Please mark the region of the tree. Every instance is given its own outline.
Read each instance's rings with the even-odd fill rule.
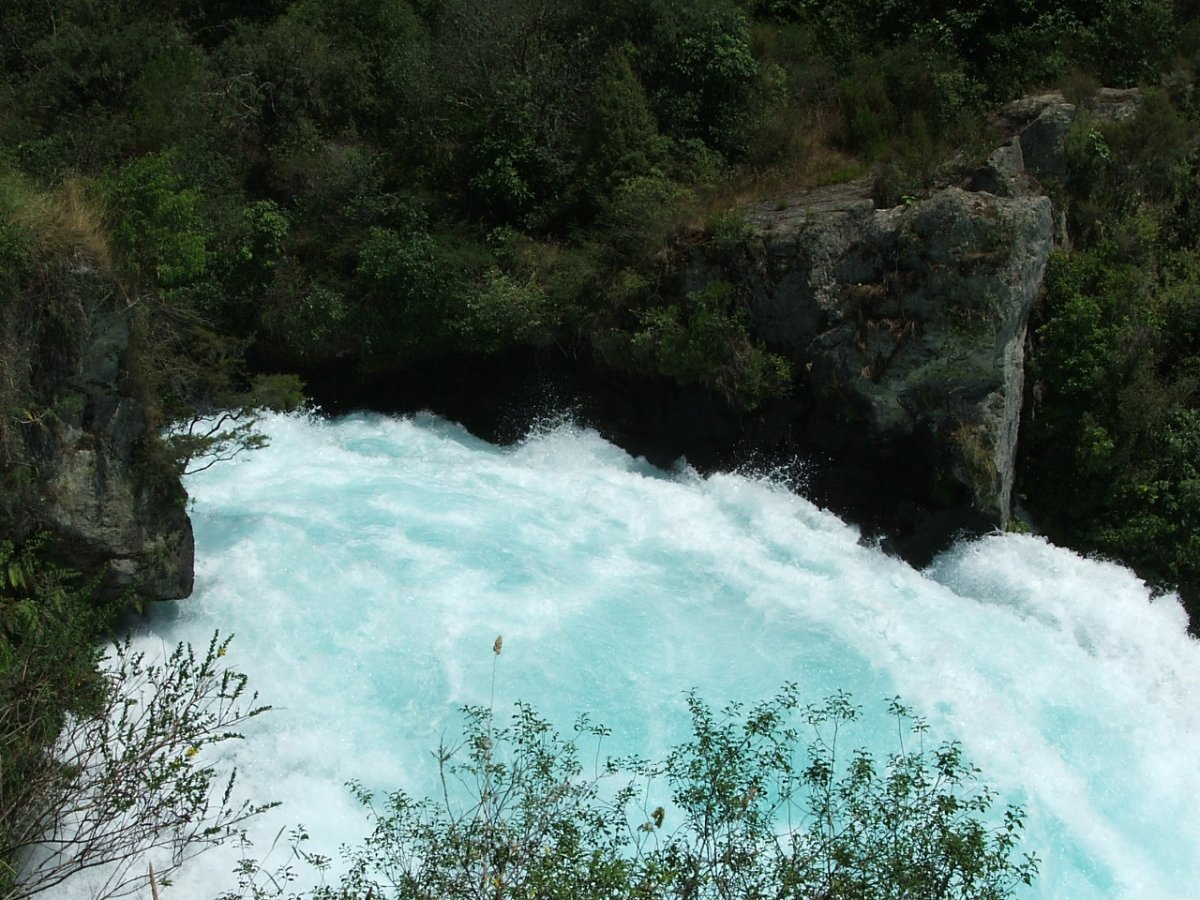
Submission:
[[[189,414],[172,421],[161,440],[179,474],[186,475],[206,470],[218,462],[226,461],[246,450],[260,449],[268,444],[268,438],[256,429],[266,411],[292,412],[303,402],[302,385],[297,377],[287,374],[265,374],[254,377],[251,387],[243,392],[223,394],[216,406],[195,407]]]
[[[448,0],[442,5],[433,44],[433,57],[442,80],[443,128],[449,152],[444,160],[431,160],[446,193],[454,195],[464,209],[489,221],[542,231],[570,221],[575,207],[572,194],[589,106],[591,88],[603,51],[596,34],[596,10],[577,0]]]
[[[750,23],[736,4],[722,0],[690,0],[686,3],[648,3],[644,15],[650,19],[648,36],[640,38],[636,62],[646,86],[651,108],[662,131],[675,139],[697,139],[729,158],[742,153],[757,114],[755,90],[761,73],[752,51]]]
[[[186,185],[176,169],[174,153],[144,155],[129,164],[111,181],[106,206],[115,214],[111,229],[114,243],[129,273],[151,288],[167,292],[193,284],[205,276],[209,265],[208,238],[199,214],[200,194]]]
[[[584,148],[585,158],[582,193],[590,195],[593,206],[602,203],[624,180],[660,174],[666,160],[667,146],[650,111],[644,90],[632,68],[626,50],[612,51],[605,60],[593,89],[593,99]]]

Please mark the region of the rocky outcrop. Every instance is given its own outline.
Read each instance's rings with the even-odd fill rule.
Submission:
[[[185,494],[173,465],[155,452],[159,444],[149,431],[144,396],[129,368],[135,345],[131,311],[111,282],[85,263],[77,261],[66,272],[58,273],[44,295],[15,300],[40,307],[22,310],[4,321],[3,346],[9,349],[10,402],[4,436],[4,472],[8,488],[0,517],[3,536],[20,541],[33,534],[48,532],[58,561],[88,575],[101,575],[101,597],[113,597],[128,591],[146,600],[186,597],[192,589],[193,541]]]
[[[933,467],[942,471],[944,500],[951,500],[952,484],[968,489],[972,508],[1003,527],[1010,509],[1017,430],[1021,405],[1025,328],[1052,245],[1053,221],[1050,201],[1044,196],[1005,197],[950,187],[901,207],[876,210],[869,199],[844,186],[832,195],[799,197],[785,209],[757,207],[748,213],[757,237],[749,246],[749,307],[758,335],[796,361],[813,396],[808,441],[834,455],[848,442],[852,425],[887,459],[916,442],[937,452]]]
[[[791,360],[800,376],[801,405],[792,424],[791,445],[814,461],[810,490],[816,499],[864,524],[915,563],[925,561],[958,533],[1006,527],[1011,512],[1018,431],[1024,384],[1024,350],[1027,326],[1050,252],[1066,231],[1043,186],[1067,176],[1064,142],[1077,109],[1058,94],[1027,98],[1006,108],[998,119],[1007,135],[979,166],[962,168],[953,180],[887,209],[878,207],[870,178],[801,192],[743,210],[751,234],[743,249],[716,260],[696,253],[684,282],[690,291],[716,278],[733,282],[761,339]],[[1113,109],[1127,108],[1130,98],[1100,94]]]

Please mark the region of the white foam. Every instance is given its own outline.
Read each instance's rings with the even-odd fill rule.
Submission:
[[[457,729],[459,705],[489,701],[495,634],[506,637],[495,689],[499,707],[527,700],[565,729],[581,711],[612,727],[609,752],[660,752],[687,728],[681,693],[693,686],[714,703],[761,700],[794,679],[814,701],[837,688],[851,689],[876,724],[859,737],[887,752],[893,738],[879,699],[898,693],[927,716],[938,736],[958,737],[993,785],[1029,810],[1027,848],[1043,857],[1043,874],[1028,897],[1188,897],[1200,879],[1200,828],[1193,799],[1200,794],[1200,657],[1172,600],[1156,600],[1131,574],[1024,537],[997,536],[956,548],[923,574],[858,543],[858,531],[785,490],[738,475],[666,475],[568,422],[544,429],[512,449],[490,447],[441,419],[355,416],[334,423],[282,416],[268,420],[271,447],[192,478],[199,563],[196,594],[144,641],[207,640],[214,626],[238,635],[230,654],[276,711],[259,720],[237,754],[245,788],[257,798],[284,801],[254,832],[262,846],[289,823],[303,822],[326,853],[360,838],[366,826],[341,782],[425,792],[433,786],[432,748]],[[231,880],[232,854],[213,853],[190,865],[166,897],[208,896]]]

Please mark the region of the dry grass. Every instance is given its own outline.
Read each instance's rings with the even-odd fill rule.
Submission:
[[[0,175],[0,213],[25,231],[30,239],[29,248],[42,261],[69,258],[85,262],[102,272],[110,274],[113,270],[112,253],[104,225],[101,205],[86,183],[79,178],[69,178],[55,190],[43,191],[34,188],[17,175]]]
[[[70,243],[94,262],[101,271],[111,273],[113,269],[112,255],[107,232],[103,225],[103,212],[97,200],[88,196],[84,185],[78,179],[70,179],[61,188],[59,199],[59,210],[55,225]]]
[[[700,197],[696,221],[688,224],[701,230],[713,216],[741,207],[824,185],[844,182],[867,174],[868,168],[865,162],[840,150],[835,143],[836,118],[831,112],[816,110],[787,124],[784,133],[775,137],[785,148],[781,162],[763,169],[740,169],[724,184]]]

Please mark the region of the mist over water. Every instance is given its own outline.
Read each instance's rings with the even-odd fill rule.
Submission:
[[[813,702],[842,687],[865,707],[864,723],[847,744],[896,749],[882,700],[897,694],[929,719],[934,739],[955,738],[1006,802],[1022,802],[1028,812],[1025,849],[1038,853],[1043,869],[1028,898],[1186,898],[1200,885],[1200,652],[1173,597],[1151,600],[1145,586],[1125,569],[1080,558],[1032,537],[1004,535],[960,545],[922,573],[858,543],[858,531],[779,486],[739,476],[657,471],[586,430],[567,424],[547,428],[514,447],[498,449],[435,417],[356,416],[333,421],[286,416],[267,421],[272,446],[191,478],[198,564],[195,596],[166,610],[137,640],[147,649],[184,640],[205,645],[215,628],[236,635],[229,657],[275,710],[253,722],[234,754],[245,794],[283,803],[254,827],[255,842],[264,854],[281,828],[304,822],[314,849],[336,856],[338,844],[359,841],[368,827],[343,783],[424,794],[435,790],[433,748],[458,732],[461,705],[489,702],[495,635],[505,636],[495,684],[498,718],[519,698],[567,730],[581,711],[612,728],[606,751],[654,756],[686,734],[685,690],[696,688],[712,705],[765,699],[790,680]],[[188,865],[164,897],[207,897],[233,885],[233,849],[211,853]]]

